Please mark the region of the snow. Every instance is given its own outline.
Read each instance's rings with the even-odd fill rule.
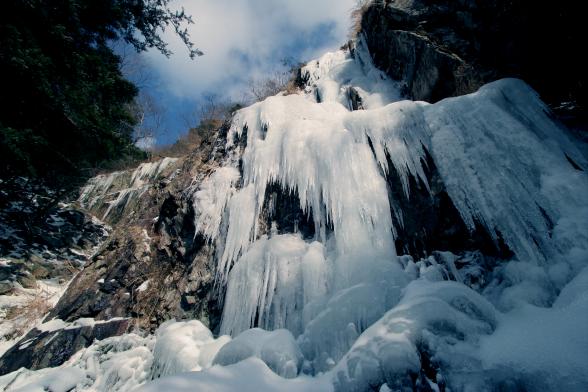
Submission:
[[[35,327],[38,330],[42,332],[52,332],[63,329],[74,329],[86,327],[92,327],[98,324],[108,323],[113,321],[117,321],[124,320],[124,318],[116,317],[106,320],[95,320],[92,318],[80,318],[75,320],[71,322],[67,322],[56,318],[45,322]]]
[[[451,353],[449,360],[462,361],[469,349],[468,344],[473,343],[478,336],[491,333],[496,325],[496,313],[492,305],[474,291],[456,282],[431,282],[423,278],[412,282],[406,288],[402,300],[362,334],[349,351],[331,372],[336,386],[342,390],[366,390],[371,385],[380,385],[384,382],[393,389],[400,388],[412,374],[418,374],[421,366],[418,344],[434,350],[433,355]]]
[[[89,347],[79,352],[62,366],[55,368],[48,368],[35,371],[31,371],[23,368],[17,371],[0,377],[0,386],[9,391],[33,392],[42,391],[64,392],[73,390],[93,392],[122,391],[129,391],[147,381],[153,358],[152,351],[154,340],[152,336],[144,338],[134,334],[128,334],[120,337],[109,338],[95,342]]]
[[[211,332],[198,321],[178,322],[170,321],[161,325],[154,335],[141,336],[131,333],[98,341],[77,353],[66,363],[58,367],[31,371],[24,368],[0,377],[0,389],[10,391],[43,391],[64,392],[72,390],[94,392],[122,392],[131,390],[153,379],[190,370],[199,370],[210,367],[217,352],[230,338],[225,336],[214,339]]]
[[[190,392],[194,391],[211,392],[227,392],[240,391],[247,392],[272,391],[295,392],[332,392],[333,388],[328,379],[324,377],[319,379],[303,376],[292,379],[285,379],[272,372],[260,359],[250,358],[236,364],[224,367],[216,366],[205,372],[193,372],[165,378],[145,385],[137,390],[137,392],[156,392],[163,391]]]
[[[12,295],[0,295],[0,355],[2,355],[25,335],[30,330],[34,327],[39,327],[42,323],[46,310],[43,306],[53,307],[66,290],[69,282],[60,283],[55,279],[37,281],[37,289],[26,289],[16,283],[17,287],[16,292]],[[12,317],[8,318],[10,311],[15,312]]]
[[[147,290],[149,286],[150,280],[148,279],[140,284],[136,289],[137,292],[143,292]]]
[[[527,390],[554,390],[580,391],[585,390],[588,380],[588,297],[584,295],[564,308],[541,308],[530,305],[524,306],[504,315],[496,331],[492,334],[481,339],[479,356],[482,360],[483,369],[508,368],[517,369],[517,375],[527,387]]]
[[[282,377],[290,379],[296,377],[300,371],[303,357],[292,334],[288,330],[282,329],[278,329],[271,331],[267,331],[258,328],[254,328],[243,332],[222,347],[214,359],[214,364],[225,366],[237,363],[248,358],[253,357],[259,358],[275,373]]]
[[[36,327],[39,331],[44,332],[51,332],[59,330],[64,328],[70,325],[70,324],[60,319],[53,319],[51,320],[46,322]]]
[[[151,372],[151,378],[159,378],[166,375],[192,370],[197,371],[211,366],[213,360],[219,349],[231,339],[227,336],[222,336],[215,340],[212,334],[200,321],[192,320],[193,321],[181,322],[169,321],[161,325],[158,329],[156,335],[156,341],[153,352],[154,360]]]

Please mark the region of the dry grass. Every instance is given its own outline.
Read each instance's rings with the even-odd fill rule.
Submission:
[[[356,39],[361,31],[362,25],[363,16],[369,7],[372,3],[372,0],[357,0],[355,7],[352,10],[350,15],[351,21],[351,27],[349,33],[349,39],[352,40]]]
[[[3,338],[9,340],[16,338],[25,334],[33,326],[46,314],[51,310],[52,306],[50,302],[51,295],[47,292],[38,288],[27,303],[21,306],[9,308],[7,311],[4,322],[10,323],[11,327],[7,332]]]

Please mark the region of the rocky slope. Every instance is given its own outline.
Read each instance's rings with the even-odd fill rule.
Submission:
[[[31,369],[60,365],[78,350],[91,344],[93,340],[121,334],[131,329],[152,330],[164,321],[173,318],[202,320],[212,329],[218,326],[220,315],[218,292],[213,289],[213,260],[211,247],[200,237],[195,235],[194,220],[191,192],[214,167],[211,163],[212,145],[204,143],[198,151],[182,159],[166,158],[162,160],[143,164],[136,169],[93,177],[83,189],[75,204],[87,214],[98,217],[113,227],[109,237],[84,264],[84,268],[69,285],[67,290],[45,319],[58,319],[70,324],[79,319],[101,321],[114,319],[115,321],[77,328],[33,329],[20,340],[28,345],[17,344],[0,359],[2,373],[13,371],[23,366]]]

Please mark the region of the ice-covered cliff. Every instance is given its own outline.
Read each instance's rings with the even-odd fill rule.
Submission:
[[[166,322],[152,335],[127,334],[107,338],[83,349],[59,367],[34,371],[18,370],[0,377],[0,385],[9,390],[126,390],[141,385],[141,391],[180,390],[295,390],[299,391],[438,390],[583,390],[588,383],[588,159],[527,83],[508,78],[485,85],[475,93],[430,103],[403,100],[399,85],[375,67],[361,37],[345,49],[327,54],[301,68],[304,89],[294,94],[279,94],[237,112],[229,125],[220,130],[204,160],[171,161],[149,164],[128,175],[117,174],[92,180],[80,198],[106,218],[140,200],[132,222],[144,220],[148,200],[165,199],[157,215],[133,246],[135,260],[120,267],[119,254],[105,248],[106,260],[96,261],[80,274],[52,316],[82,317],[75,306],[92,313],[92,289],[103,299],[92,317],[143,317],[142,293],[158,281],[150,295],[168,305],[152,307],[168,318],[202,314],[170,310],[174,301],[187,301],[186,293],[170,294],[176,281],[184,291],[197,280],[223,304],[220,324],[210,317],[207,326],[195,321]],[[114,286],[112,295],[104,294],[104,279],[88,289],[81,282],[88,273],[129,283],[129,287]],[[39,327],[46,334],[76,328],[71,319]],[[173,258],[180,260],[167,275],[156,271]],[[145,266],[152,275],[132,275],[137,265]],[[181,272],[199,279],[180,279]],[[198,301],[214,301],[203,294]],[[32,342],[19,342],[23,350]],[[220,331],[215,338],[208,328]]]

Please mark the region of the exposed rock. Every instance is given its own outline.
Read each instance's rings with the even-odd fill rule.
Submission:
[[[0,358],[0,376],[9,373],[23,367],[33,370],[61,365],[80,349],[87,347],[95,340],[101,340],[111,336],[117,336],[126,332],[129,324],[127,319],[109,321],[108,322],[74,328],[66,328],[53,331],[40,331],[35,328],[31,331]]]
[[[10,293],[16,284],[28,289],[37,288],[37,280],[52,279],[65,282],[71,279],[81,268],[91,254],[95,252],[108,235],[109,228],[89,214],[73,207],[69,204],[58,203],[59,197],[66,197],[55,190],[40,183],[23,178],[17,178],[10,181],[0,181],[2,188],[0,195],[0,256],[4,261],[0,266],[0,281],[4,282],[1,296]]]
[[[49,316],[71,321],[83,317],[105,320],[114,317],[131,317],[133,325],[152,330],[168,319],[199,319],[212,329],[217,327],[220,317],[220,309],[214,284],[214,247],[195,234],[194,215],[190,191],[196,178],[204,178],[201,174],[212,151],[212,144],[208,143],[200,150],[187,157],[171,161],[154,162],[133,171],[114,173],[113,179],[107,176],[94,179],[82,193],[81,202],[94,212],[101,213],[106,220],[117,225],[108,242],[75,279]],[[117,206],[113,196],[125,191],[128,196]],[[129,181],[135,187],[129,191]],[[108,206],[113,206],[107,215]]]
[[[472,92],[485,83],[504,77],[515,77],[522,78],[534,87],[548,104],[557,107],[563,102],[571,103],[579,113],[587,103],[586,78],[587,60],[578,55],[584,36],[579,5],[573,2],[560,2],[541,5],[529,0],[493,0],[485,1],[463,0],[403,0],[381,1],[373,1],[363,14],[361,29],[376,65],[395,79],[406,82],[405,94],[412,99],[431,101]]]
[[[408,254],[416,258],[428,256],[434,251],[448,251],[458,254],[468,251],[479,250],[487,255],[504,259],[512,257],[513,253],[502,241],[494,242],[485,228],[481,225],[477,225],[476,231],[470,232],[446,191],[445,186],[431,157],[427,153],[426,171],[427,181],[430,187],[430,192],[421,181],[410,175],[410,198],[403,192],[400,177],[391,161],[387,162],[390,172],[386,175],[389,186],[390,203],[394,211],[392,218],[397,231],[396,242],[396,250],[401,254]]]

